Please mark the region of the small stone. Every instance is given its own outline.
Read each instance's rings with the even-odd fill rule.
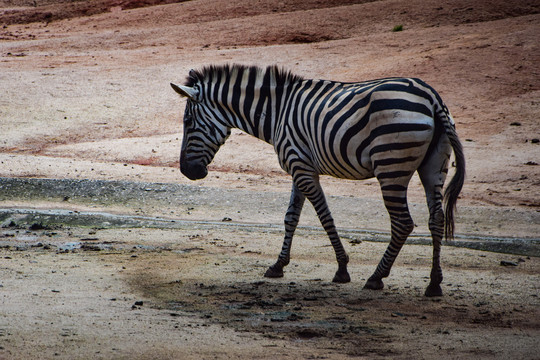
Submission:
[[[512,261],[502,260],[500,263],[501,266],[518,266],[518,263]]]
[[[287,318],[287,320],[292,321],[297,321],[302,319],[303,317],[298,315],[294,313],[291,313]]]
[[[31,230],[43,230],[48,228],[41,223],[34,223],[28,228]]]

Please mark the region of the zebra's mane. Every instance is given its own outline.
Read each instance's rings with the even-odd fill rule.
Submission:
[[[212,77],[213,79],[220,78],[227,78],[233,72],[255,72],[262,75],[266,74],[269,72],[274,75],[275,84],[278,86],[303,80],[303,77],[296,75],[285,69],[276,65],[274,65],[263,68],[256,66],[249,66],[237,64],[228,64],[226,65],[208,65],[199,70],[191,70],[184,84],[185,85],[191,87],[200,82],[204,82]]]

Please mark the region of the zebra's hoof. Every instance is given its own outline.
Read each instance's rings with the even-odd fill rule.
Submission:
[[[270,266],[272,267],[269,267],[264,275],[264,277],[271,278],[279,278],[284,276],[284,274],[283,269],[277,269],[273,267],[275,266]]]
[[[338,283],[347,283],[351,281],[351,279],[349,274],[347,271],[343,272],[337,271],[333,279],[333,282]]]
[[[364,289],[376,290],[380,290],[384,288],[384,284],[382,280],[380,279],[368,279],[368,280],[364,286]]]
[[[425,295],[427,297],[434,297],[443,296],[443,293],[441,288],[439,284],[431,284],[426,288]]]

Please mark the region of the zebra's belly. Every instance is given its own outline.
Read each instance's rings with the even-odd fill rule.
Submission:
[[[340,155],[332,157],[332,162],[322,157],[318,157],[314,162],[319,174],[326,175],[338,178],[354,180],[360,180],[374,177],[374,173],[370,162],[368,161],[363,165],[354,158],[348,158]]]
[[[343,179],[356,180],[362,180],[372,178],[375,176],[372,169],[363,169],[365,168],[357,169],[347,169],[343,168],[339,169],[334,168],[332,169],[324,168],[319,170],[320,175],[326,175],[334,177]]]
[[[367,179],[375,176],[382,171],[391,171],[392,169],[412,173],[417,170],[423,159],[433,136],[433,120],[425,117],[417,117],[413,121],[403,122],[394,128],[403,130],[379,132],[376,136],[372,136],[382,127],[371,127],[347,139],[338,137],[333,144],[317,154],[315,162],[318,169],[321,174],[347,179]]]

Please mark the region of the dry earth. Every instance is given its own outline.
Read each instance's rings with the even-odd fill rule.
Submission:
[[[324,235],[310,228],[301,228],[293,261],[283,280],[263,281],[261,275],[277,254],[280,243],[280,224],[291,180],[279,168],[271,147],[246,135],[235,132],[216,158],[208,178],[192,184],[178,172],[183,100],[178,99],[167,84],[182,81],[189,69],[209,64],[234,63],[283,66],[304,77],[354,81],[389,76],[419,76],[436,88],[452,112],[467,155],[468,176],[458,207],[458,232],[462,240],[475,237],[514,237],[536,244],[540,231],[540,126],[538,120],[540,97],[540,4],[536,1],[399,0],[363,1],[124,1],[0,0],[0,199],[6,215],[2,217],[0,265],[0,358],[341,358],[345,357],[444,358],[538,358],[540,327],[538,258],[444,247],[445,297],[433,300],[422,297],[430,262],[428,246],[406,246],[382,293],[360,290],[384,250],[384,244],[348,236],[353,283],[339,286],[329,282],[335,266]],[[362,228],[384,235],[388,227],[375,181],[355,182],[327,178],[322,183],[333,201],[337,224],[349,229]],[[99,197],[38,195],[30,190],[9,191],[15,178],[83,179],[104,180],[104,189],[119,180],[142,185],[140,200],[123,201]],[[120,214],[134,220],[128,224],[58,224],[39,228],[50,209],[71,211],[65,219],[81,218],[85,212]],[[410,197],[418,232],[426,234],[424,200],[417,178],[411,184]],[[159,183],[189,186],[190,197],[149,198]],[[161,225],[143,229],[139,216],[158,217]],[[28,220],[18,209],[35,209],[42,218]],[[318,224],[308,208],[301,224]],[[163,225],[165,218],[181,224],[172,228]],[[223,217],[231,217],[234,224],[219,222]],[[403,25],[403,31],[392,32],[395,25]],[[203,195],[217,192],[218,200]],[[500,266],[502,260],[518,266]]]

